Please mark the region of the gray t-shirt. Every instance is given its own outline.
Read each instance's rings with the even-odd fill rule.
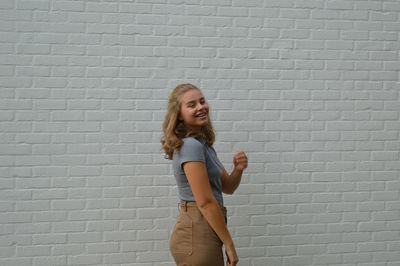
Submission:
[[[209,146],[204,139],[198,139],[191,137],[183,138],[183,145],[180,151],[173,154],[173,169],[177,184],[180,198],[181,201],[195,201],[190,185],[182,167],[185,162],[196,161],[205,163],[212,192],[214,196],[221,206],[223,205],[222,188],[221,178],[224,170],[223,166],[219,160],[213,147]]]

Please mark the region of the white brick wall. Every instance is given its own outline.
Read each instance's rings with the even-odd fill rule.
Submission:
[[[399,48],[400,2],[396,0],[313,0],[160,1],[1,0],[0,9],[0,266],[111,265],[174,265],[168,251],[168,239],[177,214],[177,194],[169,163],[160,151],[159,137],[168,91],[180,82],[193,82],[202,88],[211,103],[217,134],[216,148],[229,170],[232,153],[239,149],[247,150],[251,164],[236,195],[226,197],[230,227],[238,248],[241,265],[265,266],[319,265],[400,266],[400,123]]]

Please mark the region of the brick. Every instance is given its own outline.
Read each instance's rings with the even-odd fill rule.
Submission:
[[[67,258],[64,256],[54,256],[50,257],[38,257],[34,258],[33,263],[35,265],[52,265],[56,266],[59,265],[63,265],[67,264]]]
[[[70,264],[71,263],[75,265],[81,265],[100,264],[102,260],[101,256],[95,255],[77,255],[75,256],[71,256],[70,260]]]
[[[267,247],[267,255],[270,256],[291,256],[296,255],[297,252],[295,247],[290,247],[278,246],[276,247]]]
[[[55,245],[60,244],[64,244],[68,241],[67,240],[66,234],[39,234],[41,235],[34,236],[33,241],[35,245],[43,245],[50,244]]]
[[[17,248],[16,253],[17,256],[25,257],[36,256],[49,256],[50,254],[51,246],[47,246],[44,245],[40,246],[31,246],[21,247]]]

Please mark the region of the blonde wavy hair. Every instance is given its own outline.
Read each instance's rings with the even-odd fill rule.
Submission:
[[[210,119],[206,126],[202,127],[200,130],[192,131],[186,128],[183,122],[179,118],[181,107],[181,101],[182,95],[191,90],[197,90],[201,92],[200,88],[188,83],[177,85],[172,91],[169,96],[167,110],[163,124],[162,128],[164,134],[161,139],[162,149],[164,150],[167,159],[172,160],[174,152],[179,152],[183,144],[183,138],[187,137],[204,138],[211,147],[215,140],[215,133]]]

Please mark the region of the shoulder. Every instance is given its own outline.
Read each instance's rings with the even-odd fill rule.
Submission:
[[[196,151],[203,151],[204,149],[204,143],[200,140],[192,137],[188,137],[183,139],[183,144],[181,148],[181,152]]]
[[[182,162],[191,161],[204,161],[205,159],[204,151],[205,149],[204,144],[199,140],[192,137],[188,137],[183,139],[183,144],[180,150],[176,155],[179,157],[175,158]]]
[[[192,137],[187,137],[182,139],[183,140],[183,144],[184,146],[197,147],[203,147],[203,145],[202,141]]]
[[[192,137],[188,137],[183,139],[183,144],[181,148],[180,153],[183,154],[192,153],[203,152],[205,148],[204,143],[200,140]]]

